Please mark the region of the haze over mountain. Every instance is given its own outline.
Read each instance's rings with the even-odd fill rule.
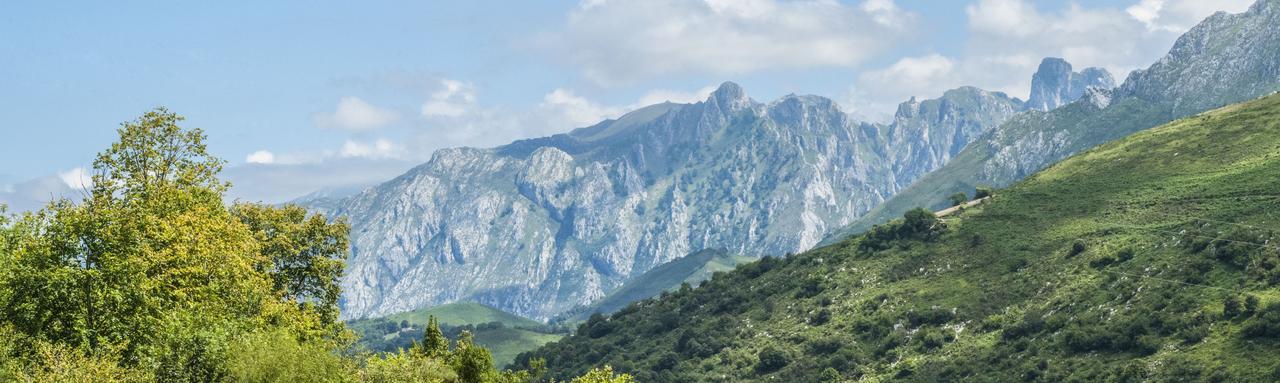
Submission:
[[[491,149],[460,148],[437,151],[430,161],[395,179],[339,202],[327,199],[315,202],[318,209],[352,218],[354,251],[344,281],[343,314],[349,318],[377,316],[460,300],[473,300],[534,318],[546,318],[605,296],[625,280],[671,260],[702,249],[721,248],[740,254],[782,254],[807,250],[832,230],[843,226],[925,174],[945,164],[965,146],[1026,107],[1020,99],[971,87],[956,88],[935,99],[902,102],[891,124],[870,124],[852,120],[830,98],[792,95],[765,104],[751,99],[737,84],[725,82],[704,102],[693,104],[657,104],[570,133],[521,141]],[[1073,95],[1072,83],[1050,82],[1057,77],[1048,74],[1036,76],[1036,87],[1064,98]],[[1107,77],[1105,70],[1090,68],[1085,71]]]

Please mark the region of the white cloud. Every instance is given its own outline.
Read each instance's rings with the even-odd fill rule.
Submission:
[[[393,111],[374,106],[356,97],[343,97],[339,101],[334,112],[317,114],[314,119],[319,127],[355,130],[370,130],[390,124],[398,119],[397,114]]]
[[[314,162],[283,164],[278,162],[270,165],[244,165],[227,167],[222,176],[233,184],[228,194],[230,199],[276,203],[286,202],[320,189],[359,186],[366,186],[386,181],[402,174],[416,164],[415,162],[384,159],[330,157]]]
[[[77,200],[85,195],[85,191],[91,184],[91,180],[81,181],[77,173],[86,175],[83,169],[78,168],[66,172],[60,172],[7,185],[0,189],[0,204],[7,205],[10,212],[23,212],[37,210],[45,206],[51,201],[63,198]],[[72,184],[85,188],[73,188]]]
[[[642,95],[639,99],[630,109],[635,109],[646,106],[665,102],[682,103],[693,103],[706,100],[712,92],[716,90],[717,86],[713,85],[709,85],[692,92],[664,89],[660,89],[652,90]]]
[[[63,182],[66,185],[74,190],[89,190],[92,186],[92,176],[82,167],[77,167],[64,172],[58,172],[57,175]]]
[[[1145,25],[1148,30],[1156,31],[1160,30],[1176,32],[1184,32],[1206,17],[1220,11],[1235,13],[1246,10],[1255,0],[1217,0],[1213,1],[1197,0],[1142,0],[1126,9],[1126,12],[1133,18]]]
[[[402,147],[386,139],[378,139],[371,142],[363,142],[352,140],[345,141],[338,153],[339,157],[348,158],[389,159],[400,158],[404,151]]]
[[[888,0],[870,0],[854,7],[830,0],[781,1],[777,0],[695,0],[605,1],[586,1],[570,14],[563,30],[543,38],[543,43],[557,55],[565,57],[582,67],[587,77],[601,84],[625,82],[656,76],[692,73],[737,74],[767,69],[852,66],[891,46],[895,39],[885,36],[900,36],[909,30],[913,17]]]
[[[424,103],[421,109],[422,115],[428,117],[458,117],[465,114],[474,107],[476,99],[474,86],[468,83],[444,78],[441,82],[441,89],[433,93],[428,101]]]
[[[270,164],[274,163],[276,159],[274,154],[272,152],[265,150],[260,150],[250,154],[246,156],[245,162],[253,164]]]
[[[1165,54],[1179,35],[1204,18],[1219,10],[1237,12],[1247,8],[1248,1],[1136,0],[1127,7],[1085,7],[1073,2],[1059,9],[1045,10],[1037,7],[1038,3],[1028,0],[979,0],[965,7],[968,26],[972,33],[960,53],[950,56],[934,54],[904,58],[887,67],[869,70],[859,75],[846,103],[854,112],[880,120],[890,116],[898,103],[912,96],[935,98],[945,90],[966,85],[1008,93],[1011,97],[1027,98],[1031,77],[1043,57],[1062,57],[1078,69],[1094,66],[1106,68],[1121,82],[1131,70],[1147,67]]]
[[[623,108],[602,106],[575,94],[571,91],[562,88],[558,88],[544,96],[543,102],[539,106],[542,110],[558,113],[563,120],[575,127],[587,126],[608,118],[614,118],[624,112]]]

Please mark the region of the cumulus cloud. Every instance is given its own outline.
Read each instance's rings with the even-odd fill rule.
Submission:
[[[74,190],[89,190],[92,186],[92,176],[82,167],[77,167],[66,171],[57,173],[58,178],[64,182],[68,187]]]
[[[245,161],[246,163],[257,164],[270,164],[275,162],[275,156],[272,152],[265,150],[260,150],[250,154],[246,156]]]
[[[387,159],[401,158],[404,149],[399,145],[389,140],[380,138],[370,142],[364,142],[353,140],[346,140],[337,154],[341,157],[346,158]]]
[[[677,0],[621,1],[594,0],[584,2],[570,14],[564,29],[541,38],[552,51],[582,67],[587,77],[602,84],[625,82],[656,76],[688,73],[737,74],[767,69],[852,66],[889,47],[895,40],[885,36],[899,36],[909,31],[914,17],[889,0],[869,0],[855,6],[829,0],[782,1],[778,0]]]
[[[473,108],[476,101],[475,89],[472,84],[450,79],[441,79],[441,89],[433,93],[428,101],[424,103],[421,109],[422,115],[428,117],[458,117],[464,115]]]
[[[1218,0],[1214,1],[1192,0],[1142,0],[1126,9],[1126,12],[1132,17],[1143,24],[1150,30],[1154,31],[1161,30],[1176,32],[1182,32],[1190,28],[1204,18],[1218,11],[1235,12],[1245,11],[1255,0]]]
[[[612,118],[622,114],[622,108],[604,106],[577,95],[572,91],[562,88],[558,88],[544,96],[539,108],[556,113],[572,126],[586,126],[608,118]]]
[[[6,205],[10,212],[22,212],[38,210],[46,205],[51,201],[63,198],[78,200],[84,195],[91,181],[82,181],[78,175],[86,175],[81,167],[70,171],[60,172],[23,181],[0,186],[0,204]],[[79,188],[73,186],[85,187]]]
[[[357,97],[343,97],[339,101],[334,112],[317,114],[314,118],[316,125],[325,128],[330,128],[354,130],[367,130],[379,128],[397,120],[398,116],[394,111],[374,106]]]

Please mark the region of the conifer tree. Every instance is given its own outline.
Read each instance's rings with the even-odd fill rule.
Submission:
[[[433,316],[429,316],[429,320],[424,332],[423,342],[421,346],[421,350],[422,354],[430,358],[441,358],[445,356],[449,353],[448,346],[449,341],[443,334],[439,327],[437,319]]]

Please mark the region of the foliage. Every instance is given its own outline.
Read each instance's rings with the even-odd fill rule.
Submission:
[[[950,206],[958,206],[965,203],[969,201],[968,196],[963,192],[958,192],[948,197],[949,203],[950,201]]]
[[[352,335],[338,319],[339,280],[348,250],[348,227],[342,219],[332,221],[294,206],[277,207],[243,203],[228,207],[222,201],[229,185],[217,178],[223,162],[208,153],[201,130],[180,128],[181,116],[159,108],[119,128],[120,140],[95,158],[92,189],[81,204],[61,199],[36,212],[11,217],[0,205],[0,381],[54,382],[231,381],[262,382],[432,382],[515,382],[530,379],[531,372],[495,371],[492,356],[463,331],[452,353],[439,329],[433,326],[431,352],[372,355],[352,351]]]
[[[624,374],[615,374],[612,367],[606,365],[602,368],[594,369],[579,377],[572,380],[571,383],[633,383],[634,379],[630,375]]]
[[[976,186],[974,194],[974,199],[980,199],[984,198],[989,197],[994,194],[994,189],[989,186]]]

